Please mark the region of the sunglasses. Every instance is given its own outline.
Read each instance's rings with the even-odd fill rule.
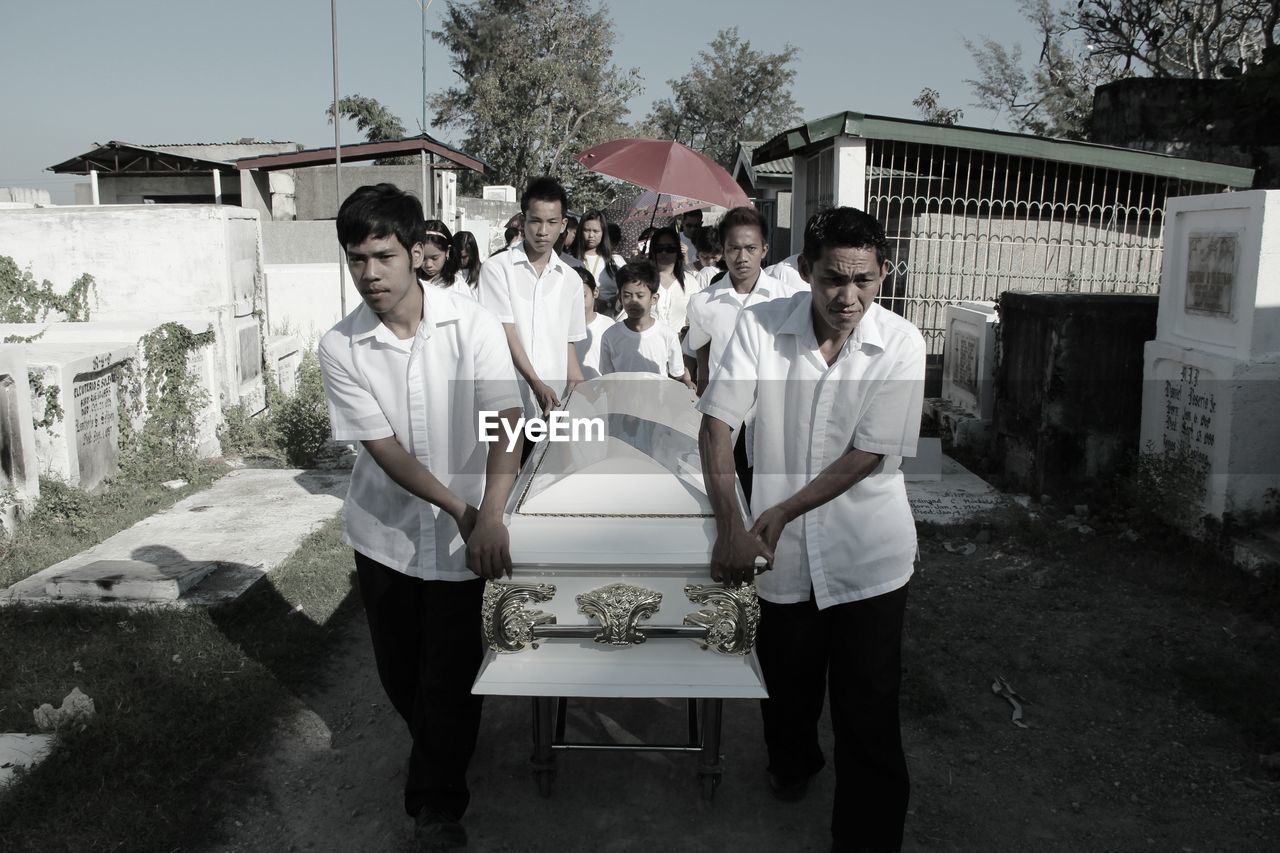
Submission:
[[[679,250],[676,246],[668,244],[653,247],[655,253],[674,253]]]

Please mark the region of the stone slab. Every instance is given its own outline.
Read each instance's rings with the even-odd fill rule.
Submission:
[[[205,490],[198,492],[73,557],[49,567],[0,592],[0,606],[16,602],[54,602],[45,588],[51,579],[92,562],[107,560],[136,560],[159,564],[180,561],[216,564],[216,568],[178,600],[109,599],[86,602],[108,606],[204,606],[234,599],[290,556],[304,539],[340,511],[350,475],[345,471],[308,471],[289,469],[239,469],[228,474]]]
[[[46,734],[0,733],[0,791],[12,783],[18,769],[30,770],[48,756],[53,749],[54,736]]]
[[[206,577],[219,564],[209,561],[196,563],[181,559],[171,559],[158,562],[135,560],[97,560],[50,577],[46,584],[46,594],[53,598],[68,598],[102,600],[119,598],[146,600],[175,600]]]
[[[969,471],[949,456],[942,459],[942,477],[935,481],[913,481],[906,484],[908,499],[917,522],[945,525],[966,523],[1009,505],[1009,499],[980,477]]]

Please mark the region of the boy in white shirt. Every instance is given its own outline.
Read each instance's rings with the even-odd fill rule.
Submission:
[[[618,272],[617,279],[626,319],[609,328],[601,338],[600,373],[640,372],[666,375],[693,389],[693,384],[685,367],[677,334],[668,326],[655,320],[651,313],[653,302],[658,299],[659,276],[656,266],[647,260],[629,262]]]
[[[472,300],[419,282],[414,271],[423,259],[422,210],[417,198],[389,184],[361,187],[343,202],[337,217],[337,234],[363,303],[321,338],[318,353],[335,439],[361,442],[344,507],[344,541],[355,549],[357,581],[369,625],[379,678],[392,704],[409,725],[412,741],[403,805],[415,820],[415,838],[423,849],[442,849],[467,843],[460,820],[470,800],[465,775],[479,730],[481,702],[470,690],[483,656],[480,610],[484,579],[511,575],[511,561],[503,511],[515,479],[519,455],[502,442],[479,443],[478,413],[493,412],[513,427],[522,403],[499,321]]]
[[[584,267],[577,267],[576,271],[583,283],[584,316],[587,336],[575,343],[579,363],[584,379],[590,379],[600,376],[601,337],[616,321],[602,313],[596,312],[597,283],[591,272]]]
[[[503,325],[515,370],[525,379],[521,386],[527,417],[538,417],[559,406],[567,390],[583,380],[574,343],[586,337],[580,277],[553,249],[566,224],[568,198],[562,185],[552,177],[539,177],[530,182],[521,199],[524,241],[485,261],[481,268],[478,288],[480,304],[489,309]]]

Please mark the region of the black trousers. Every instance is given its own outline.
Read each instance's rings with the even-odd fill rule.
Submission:
[[[748,460],[745,437],[745,426],[739,427],[739,433],[734,446],[734,453],[735,469],[743,489],[744,495],[749,507],[752,493],[753,468],[748,465]]]
[[[406,576],[356,551],[355,558],[359,587],[369,625],[378,673],[387,696],[409,728],[413,742],[404,794],[405,811],[414,816],[425,806],[456,820],[461,818],[470,800],[465,775],[477,741],[483,698],[470,693],[483,656],[481,613],[484,580],[428,581]]]
[[[783,605],[762,601],[757,651],[770,698],[761,701],[770,772],[785,782],[796,781],[818,772],[825,764],[818,742],[818,725],[829,684],[835,744],[836,786],[832,820],[833,850],[897,851],[901,846],[909,793],[908,771],[902,747],[899,714],[899,692],[901,673],[901,639],[907,591],[905,586],[893,592],[819,611],[811,594],[809,602]]]

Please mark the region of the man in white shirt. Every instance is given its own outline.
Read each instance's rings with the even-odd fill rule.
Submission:
[[[524,241],[485,261],[481,268],[478,287],[480,304],[491,311],[504,326],[514,368],[521,375],[526,417],[540,416],[559,405],[568,388],[583,381],[574,344],[586,336],[582,298],[582,279],[554,251],[555,242],[566,226],[567,196],[561,184],[552,177],[539,177],[530,182],[521,199]]]
[[[682,344],[687,363],[692,364],[698,393],[703,391],[719,366],[721,356],[731,337],[741,311],[751,305],[791,295],[796,290],[764,273],[760,267],[766,255],[768,230],[766,221],[753,207],[739,207],[728,211],[719,224],[724,259],[728,270],[727,275],[690,297],[686,310],[688,329]],[[736,433],[735,456],[740,480],[747,497],[751,496],[753,459],[750,444],[751,423],[748,418],[745,430]]]
[[[415,837],[428,850],[466,843],[460,820],[470,799],[465,776],[479,729],[481,703],[470,691],[482,659],[480,608],[484,579],[510,575],[511,563],[503,511],[514,482],[519,457],[503,442],[479,443],[478,414],[489,410],[513,426],[522,406],[501,325],[473,300],[418,282],[414,269],[423,258],[421,205],[415,197],[389,184],[361,187],[341,204],[336,231],[363,303],[321,338],[318,353],[335,439],[361,442],[344,508],[344,541],[355,550],[357,581],[368,620],[380,680],[392,704],[409,725],[412,743],[403,803],[415,820]]]
[[[710,569],[713,579],[734,584],[753,579],[755,557],[764,557],[772,568],[755,578],[762,603],[757,651],[769,694],[762,707],[771,788],[781,800],[798,800],[825,761],[818,744],[817,725],[828,689],[836,741],[836,788],[832,823],[833,851],[897,851],[901,846],[909,789],[898,716],[901,634],[907,589],[916,553],[915,529],[899,464],[902,457],[914,455],[920,426],[926,348],[917,328],[874,302],[888,269],[884,231],[875,219],[850,207],[815,214],[806,227],[804,246],[813,291],[746,308],[698,409],[704,414],[700,437],[704,475],[718,524]],[[735,499],[731,428],[755,407],[753,526],[746,530]]]
[[[807,265],[803,257],[803,253],[796,253],[769,267],[765,271],[771,276],[799,290],[808,288]]]
[[[703,210],[698,209],[688,211],[681,217],[681,225],[680,240],[685,252],[684,261],[687,269],[694,269],[698,256],[698,250],[696,244],[703,220]]]

